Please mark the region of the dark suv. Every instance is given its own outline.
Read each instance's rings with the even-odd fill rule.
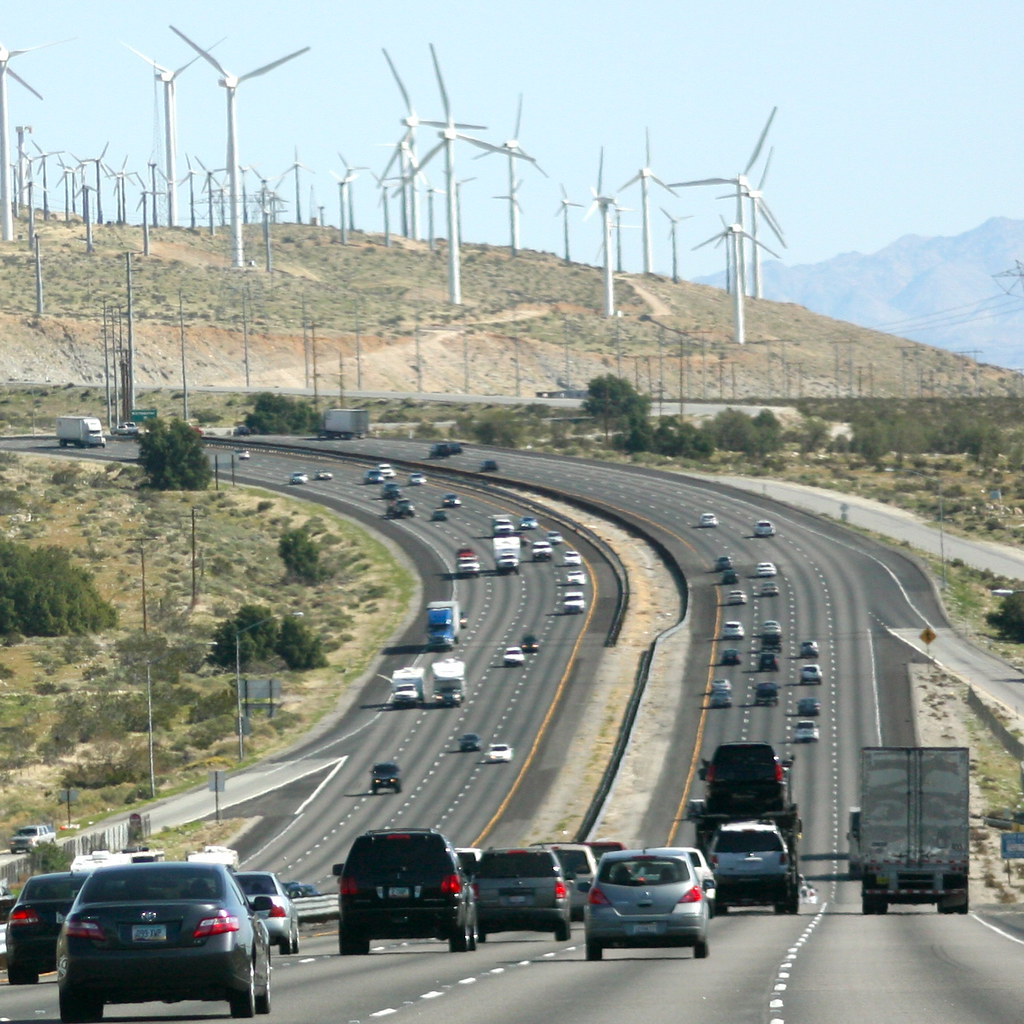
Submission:
[[[526,929],[553,932],[556,941],[568,941],[571,936],[571,898],[560,861],[552,850],[528,849],[490,849],[483,852],[474,880],[478,904],[479,939],[484,942],[488,933],[501,931]]]
[[[755,816],[760,813],[784,810],[787,803],[787,767],[791,762],[782,762],[769,742],[727,742],[718,746],[711,759],[699,772],[705,783],[706,811],[712,814],[750,813]]]
[[[339,879],[339,951],[341,955],[368,955],[370,939],[435,938],[448,941],[452,953],[476,949],[477,915],[475,896],[453,845],[436,829],[414,829],[370,830],[355,839],[344,864],[335,864],[332,871]]]
[[[76,873],[62,872],[34,875],[28,879],[8,917],[6,939],[8,982],[13,985],[36,984],[40,974],[53,971],[56,965],[56,944],[61,925],[87,876],[86,872]]]
[[[380,789],[390,789],[396,793],[401,793],[401,775],[399,765],[394,762],[381,762],[373,765],[371,772],[371,787],[373,794],[377,794]]]

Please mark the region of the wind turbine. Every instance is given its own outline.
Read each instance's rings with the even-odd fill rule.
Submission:
[[[754,241],[753,252],[753,296],[759,299],[763,297],[762,288],[760,246],[758,244],[758,227],[759,215],[763,217],[782,246],[787,247],[781,228],[763,198],[763,189],[774,150],[770,149],[760,180],[756,189],[745,187],[745,196],[749,203],[751,231],[751,235]]]
[[[97,225],[103,224],[101,192],[101,167],[103,158],[109,146],[109,140],[104,146],[99,156],[95,158],[85,158],[81,159],[71,153],[72,158],[78,162],[80,168],[89,163],[93,163],[95,167],[96,218],[95,219]]]
[[[591,188],[594,199],[584,218],[588,219],[596,208],[600,210],[602,221],[604,264],[604,317],[614,317],[614,294],[611,245],[611,233],[612,229],[611,210],[615,207],[616,197],[611,195],[605,195],[603,191],[603,146],[600,152],[597,188]]]
[[[40,155],[35,159],[41,164],[43,196],[43,215],[44,221],[49,219],[50,214],[49,207],[48,193],[47,162],[48,157],[62,155],[64,151],[56,151],[44,152],[33,139],[33,144],[38,151]]]
[[[294,172],[295,178],[295,198],[296,224],[302,224],[300,196],[300,185],[299,170],[304,169],[314,173],[312,170],[298,160],[297,146],[294,151],[294,163],[278,178],[277,187],[289,174]]]
[[[421,123],[442,128],[440,141],[419,164],[416,174],[443,148],[445,152],[445,164],[448,223],[448,257],[449,299],[452,304],[462,305],[458,199],[454,164],[456,139],[461,139],[480,148],[495,152],[504,152],[501,148],[462,133],[459,128],[484,130],[485,126],[456,124],[452,116],[448,95],[444,85],[435,48],[431,43],[430,48],[446,117],[446,123],[428,122]]]
[[[648,274],[653,273],[652,248],[650,213],[649,181],[652,181],[674,195],[673,189],[656,176],[650,167],[651,163],[649,129],[645,129],[645,165],[619,189],[620,192],[639,181],[641,188],[641,194],[643,262],[643,273]]]
[[[509,204],[510,234],[510,248],[513,256],[518,253],[520,246],[520,207],[518,201],[518,190],[522,182],[516,178],[515,160],[521,159],[530,162],[547,178],[547,175],[533,157],[529,156],[521,147],[518,140],[520,132],[522,111],[522,93],[519,98],[514,135],[501,146],[499,151],[506,153],[508,158],[508,177],[509,187],[507,195],[493,197],[508,200]],[[487,156],[486,151],[475,158],[481,159]]]
[[[673,283],[679,283],[677,250],[677,226],[680,221],[686,219],[691,219],[692,215],[680,216],[674,216],[662,207],[661,212],[671,221],[670,234],[672,253],[672,279]]]
[[[570,201],[566,191],[564,185],[560,185],[562,196],[559,209],[555,211],[555,216],[562,216],[563,220],[564,249],[565,255],[564,259],[567,264],[571,262],[570,255],[570,248],[568,215],[570,207],[577,207],[582,208],[583,204]]]
[[[165,170],[167,185],[168,221],[170,227],[177,226],[178,218],[176,160],[177,136],[176,91],[176,78],[199,58],[199,54],[180,67],[174,70],[166,68],[128,44],[124,43],[129,50],[151,65],[156,71],[155,79],[164,85]],[[210,47],[211,50],[223,40]]]
[[[350,184],[359,176],[354,171],[369,169],[362,165],[349,165],[347,161],[339,150],[338,155],[342,162],[345,172],[345,185],[344,192],[346,199],[348,217],[347,224],[348,231],[355,231],[353,192]]]
[[[308,46],[240,76],[230,73],[208,51],[204,50],[172,25],[172,30],[205,59],[223,76],[218,83],[226,89],[227,103],[227,167],[229,178],[230,212],[232,239],[232,263],[237,268],[244,267],[244,248],[242,227],[236,111],[236,94],[238,86],[244,81],[263,74],[308,51]]]
[[[723,231],[693,247],[694,251],[714,242],[716,247],[724,241],[727,247],[727,273],[730,258],[733,268],[738,268],[742,255],[742,247],[741,242],[743,238],[750,240],[752,244],[763,249],[778,258],[777,254],[762,243],[758,242],[744,230],[741,224],[735,223],[726,225]],[[733,290],[734,306],[734,327],[736,344],[745,344],[745,332],[744,289],[741,284],[742,278],[738,269],[734,269],[736,280]]]
[[[42,96],[22,78],[9,68],[9,64],[12,59],[25,53],[57,44],[47,43],[39,46],[17,50],[9,50],[0,43],[0,233],[3,241],[13,241],[14,237],[12,209],[10,141],[9,136],[9,116],[7,90],[7,79],[8,75],[41,100]]]
[[[773,107],[751,156],[744,169],[732,178],[712,178],[671,184],[669,188],[674,188],[716,184],[732,185],[735,189],[736,203],[736,224],[742,231],[736,237],[737,259],[735,267],[735,278],[734,287],[740,290],[745,290],[745,239],[752,236],[747,236],[744,214],[744,193],[750,186],[747,176],[759,157],[772,122],[777,111],[777,107]]]

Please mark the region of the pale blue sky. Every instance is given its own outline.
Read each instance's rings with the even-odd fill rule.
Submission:
[[[150,68],[121,44],[122,40],[168,66],[185,64],[192,54],[168,28],[170,22],[204,45],[226,36],[215,52],[226,68],[239,75],[309,44],[311,52],[238,88],[240,160],[275,178],[298,157],[317,173],[302,176],[303,216],[310,207],[310,185],[330,224],[337,224],[336,150],[380,172],[401,132],[402,100],[380,50],[389,49],[421,118],[443,116],[427,43],[437,46],[455,118],[490,126],[478,136],[499,145],[512,135],[519,92],[525,97],[520,142],[550,176],[522,167],[522,246],[561,252],[560,182],[574,201],[589,203],[601,146],[605,147],[605,191],[618,189],[644,163],[644,129],[651,129],[652,169],[667,182],[735,174],[742,169],[773,106],[779,107],[766,147],[775,147],[764,196],[784,229],[789,248],[779,251],[787,265],[816,262],[846,251],[872,252],[905,234],[956,235],[995,215],[1024,218],[1024,202],[1014,182],[1024,162],[1021,132],[1021,8],[1011,1],[875,0],[705,3],[520,0],[348,3],[332,0],[130,3],[111,0],[46,0],[38,4],[7,5],[0,26],[0,44],[16,50],[70,37],[72,41],[17,57],[10,66],[45,97],[43,103],[9,79],[10,126],[29,123],[40,147],[96,157],[108,141],[107,163],[142,170],[154,154],[158,106]],[[184,173],[186,152],[212,167],[224,165],[225,101],[213,68],[199,60],[179,79],[179,165]],[[714,201],[725,190],[715,187],[654,194],[656,206],[693,218],[679,224],[681,272],[687,278],[722,270],[721,250],[690,248],[721,230],[719,215],[732,219],[733,203]],[[463,188],[463,239],[508,244],[507,204],[491,198],[506,191],[506,162],[499,156],[474,161],[475,149],[459,147],[456,173],[477,178]],[[574,209],[571,230],[574,259],[598,262],[600,218]],[[357,228],[380,231],[383,224],[374,180],[365,172],[355,184]],[[655,270],[670,272],[669,221],[655,212]],[[641,270],[640,231],[624,231],[626,270]],[[639,209],[639,188],[620,193],[621,204]],[[419,151],[425,154],[437,133],[420,128]],[[623,224],[639,224],[639,212],[623,214]],[[443,187],[440,161],[430,179]],[[291,200],[291,179],[280,190]]]

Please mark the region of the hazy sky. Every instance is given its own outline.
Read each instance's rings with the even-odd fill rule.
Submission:
[[[0,44],[15,51],[63,39],[70,41],[16,57],[9,66],[45,97],[42,102],[8,77],[10,126],[30,124],[39,147],[95,158],[108,142],[107,164],[139,170],[162,156],[161,101],[150,67],[121,44],[127,43],[168,67],[180,67],[193,55],[168,26],[171,22],[203,46],[225,37],[214,52],[226,69],[241,75],[307,45],[310,52],[238,88],[240,159],[274,180],[298,157],[315,173],[301,172],[302,213],[323,205],[328,223],[338,224],[337,152],[380,173],[403,129],[404,104],[380,49],[388,49],[422,118],[441,119],[442,108],[427,44],[436,44],[455,119],[489,126],[476,135],[499,145],[513,135],[518,97],[524,95],[520,144],[550,176],[521,165],[522,246],[562,252],[559,183],[576,202],[589,204],[603,145],[605,192],[616,192],[644,163],[644,131],[650,129],[653,170],[666,182],[735,174],[744,168],[773,106],[779,110],[752,178],[756,184],[769,147],[775,151],[763,192],[789,243],[780,253],[786,264],[814,263],[846,251],[873,252],[904,234],[955,235],[993,216],[1024,217],[1024,200],[1012,183],[1024,164],[1021,128],[1021,8],[1009,0],[920,0],[708,3],[517,0],[407,2],[176,0],[161,4],[103,0],[49,0],[8,6],[0,25]],[[673,196],[654,186],[655,270],[670,272],[669,220],[657,208],[691,218],[679,224],[680,273],[689,278],[723,270],[723,250],[690,248],[721,230],[720,216],[735,219],[722,187],[688,188]],[[183,72],[178,85],[180,174],[188,154],[219,168],[225,163],[225,94],[212,67],[201,60]],[[507,161],[498,155],[475,161],[476,149],[458,146],[456,176],[476,178],[463,186],[463,239],[508,245],[508,203],[491,197],[507,192]],[[574,260],[599,262],[600,218],[574,208],[570,224]],[[380,191],[366,171],[354,185],[357,228],[381,231]],[[640,191],[637,185],[618,194],[624,224],[639,225]],[[642,269],[640,231],[624,229],[625,270]],[[437,139],[436,130],[421,128],[417,148],[424,155]],[[444,187],[441,159],[426,169],[435,187]],[[293,217],[294,178],[279,186]],[[441,199],[436,208],[439,235],[445,234]]]

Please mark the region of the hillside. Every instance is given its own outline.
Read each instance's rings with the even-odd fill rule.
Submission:
[[[345,390],[472,392],[530,396],[539,391],[580,386],[601,373],[620,373],[649,393],[694,400],[847,395],[921,395],[1018,394],[1019,376],[951,353],[816,315],[797,305],[747,300],[747,345],[734,344],[731,297],[716,288],[649,275],[616,275],[616,301],[621,315],[611,320],[601,317],[602,275],[597,267],[564,263],[552,254],[463,245],[463,307],[447,303],[447,265],[443,243],[432,253],[425,242],[354,233],[343,247],[334,230],[293,224],[272,226],[272,273],[266,273],[260,227],[246,227],[247,269],[230,268],[227,230],[158,229],[151,231],[151,254],[144,257],[141,228],[112,225],[94,227],[95,252],[86,254],[84,225],[53,220],[39,224],[45,314],[37,318],[34,264],[25,238],[0,247],[0,324],[6,343],[0,351],[0,379],[100,384],[106,364],[120,366],[127,343],[127,252],[131,250],[136,383],[175,386],[181,383],[183,337],[189,386],[315,387],[326,396]]]

